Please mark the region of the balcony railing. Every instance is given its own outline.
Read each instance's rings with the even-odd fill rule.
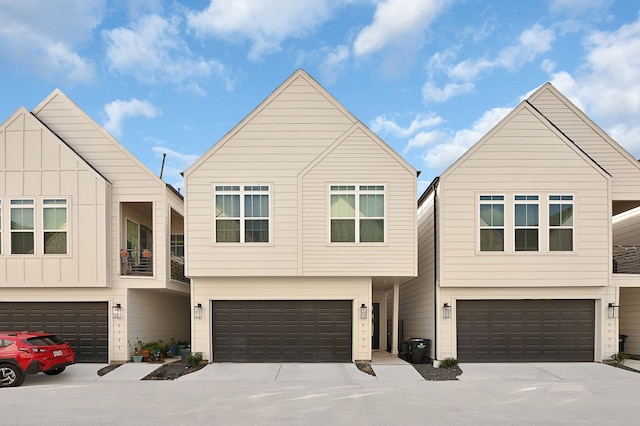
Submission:
[[[179,281],[186,283],[189,283],[189,280],[185,277],[184,272],[184,265],[185,267],[184,257],[177,256],[172,254],[171,257],[171,279]]]
[[[153,276],[153,254],[152,250],[146,249],[121,249],[121,275],[132,276]]]
[[[640,274],[640,246],[620,246],[613,246],[613,273],[630,274]]]

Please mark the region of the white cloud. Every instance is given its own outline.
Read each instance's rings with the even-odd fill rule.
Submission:
[[[320,69],[322,73],[324,82],[327,84],[332,84],[336,82],[339,70],[343,68],[343,64],[349,57],[349,47],[344,45],[340,45],[328,53],[324,61],[320,65]]]
[[[158,116],[160,112],[154,105],[147,101],[141,101],[137,99],[132,99],[129,101],[124,101],[119,99],[105,105],[104,109],[108,119],[103,126],[104,128],[115,136],[120,136],[122,123],[125,118],[136,116],[141,116],[152,119]]]
[[[640,157],[640,82],[640,18],[633,22],[622,26],[613,32],[595,31],[588,36],[585,44],[587,52],[585,61],[574,76],[563,70],[552,75],[551,83],[584,111],[606,131],[636,157]]]
[[[411,122],[408,127],[401,127],[392,120],[383,115],[377,117],[372,121],[370,126],[373,131],[377,133],[390,134],[396,137],[408,137],[425,128],[435,126],[442,123],[442,118],[434,114],[416,114],[415,118]]]
[[[61,0],[54,2],[44,2],[32,0],[0,0],[0,42],[3,52],[0,63],[4,62],[10,67],[19,64],[50,77],[63,76],[73,82],[86,82],[94,78],[94,66],[91,60],[81,55],[77,49],[91,37],[95,29],[102,21],[107,0]]]
[[[122,27],[103,32],[107,47],[106,55],[110,68],[123,75],[134,75],[140,82],[151,83],[165,83],[184,84],[187,89],[202,94],[204,90],[192,79],[204,79],[215,73],[222,77],[228,90],[233,89],[233,82],[222,64],[214,60],[208,60],[193,54],[181,35],[180,29],[181,21],[175,16],[167,18],[156,15],[145,15],[138,20],[129,28]]]
[[[233,40],[242,39],[249,40],[252,44],[248,54],[249,59],[258,60],[267,54],[279,51],[281,43],[288,37],[302,37],[330,18],[333,11],[345,2],[338,0],[319,0],[311,1],[289,0],[239,0],[231,2],[226,0],[211,0],[210,4],[202,11],[191,11],[187,13],[189,27],[201,36],[211,35]]]
[[[425,102],[444,102],[451,98],[464,94],[472,92],[474,88],[473,84],[469,82],[459,83],[449,83],[441,89],[431,82],[427,81],[422,88],[422,97]]]
[[[512,110],[511,108],[494,108],[485,112],[473,125],[470,129],[457,130],[452,136],[442,133],[430,135],[416,135],[415,139],[424,138],[430,145],[437,144],[433,148],[427,149],[423,156],[425,164],[431,169],[439,173],[443,171],[447,168],[470,148],[474,144],[478,141]]]
[[[554,32],[537,24],[525,29],[518,37],[517,42],[502,49],[492,58],[484,57],[464,60],[452,65],[446,64],[454,57],[454,52],[449,50],[440,54],[434,54],[428,62],[427,67],[432,78],[436,71],[445,72],[450,80],[441,88],[431,80],[425,83],[422,90],[424,102],[443,102],[459,95],[470,93],[474,87],[474,80],[478,79],[482,74],[496,68],[501,68],[510,71],[516,71],[526,64],[531,62],[549,50],[555,38]]]
[[[377,3],[373,22],[362,30],[358,35],[353,45],[354,54],[358,56],[371,54],[384,48],[391,44],[401,46],[421,40],[424,31],[432,22],[448,5],[448,1],[434,0],[409,1],[403,0],[385,0]]]

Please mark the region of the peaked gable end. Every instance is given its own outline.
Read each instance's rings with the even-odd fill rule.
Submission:
[[[547,118],[591,157],[612,175],[612,200],[636,200],[640,184],[640,163],[628,152],[607,134],[550,83],[546,83],[530,96],[529,101]]]
[[[310,161],[345,132],[357,119],[307,73],[302,70],[297,70],[269,96],[184,172],[185,178],[205,163],[215,154],[230,153],[234,155],[249,155],[256,154],[265,159],[264,155],[280,155],[279,151],[284,149],[283,156],[295,156],[304,163]]]
[[[60,90],[56,89],[39,105],[34,109],[33,114],[67,144],[114,184],[114,189],[122,186],[129,187],[134,186],[154,191],[160,190],[164,191],[165,183],[150,170],[103,128],[99,125]]]

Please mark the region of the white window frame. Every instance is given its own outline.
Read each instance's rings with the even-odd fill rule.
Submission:
[[[229,245],[236,244],[256,245],[260,246],[272,244],[273,238],[273,223],[272,219],[273,215],[273,203],[272,184],[258,184],[248,183],[242,184],[234,183],[232,184],[216,184],[213,188],[213,227],[212,231],[213,239],[213,244]],[[216,195],[237,195],[239,198],[239,216],[231,218],[217,218],[217,212]],[[245,206],[245,195],[266,195],[268,198],[267,216],[254,217],[246,215]],[[217,241],[217,221],[229,221],[238,219],[240,227],[240,236],[239,241]],[[268,224],[268,241],[246,241],[246,222],[252,220],[266,220]]]
[[[19,209],[30,208],[33,212],[33,228],[30,230],[13,230],[10,224],[10,236],[9,241],[11,241],[13,233],[25,233],[30,232],[33,236],[33,253],[13,253],[13,244],[11,244],[10,253],[11,255],[20,256],[34,256],[38,253],[37,249],[36,226],[36,206],[35,199],[31,198],[15,198],[10,200],[10,204],[9,221],[11,224],[11,219],[12,213],[14,209]],[[20,204],[14,204],[14,202],[18,202],[19,200]]]
[[[478,233],[477,251],[484,254],[489,253],[505,253],[507,250],[506,242],[507,243],[507,199],[504,194],[499,194],[483,193],[477,195],[478,207],[476,218],[478,222],[477,230]],[[483,226],[481,223],[481,205],[494,205],[500,203],[503,207],[503,224],[500,226]],[[503,232],[503,250],[482,250],[482,241],[481,236],[482,230],[496,230],[501,228]],[[490,199],[482,199],[486,197]]]
[[[513,251],[519,253],[536,253],[541,251],[541,213],[540,196],[537,194],[515,194],[513,197]],[[538,225],[534,226],[526,225],[516,225],[516,205],[536,205],[538,208]],[[536,250],[517,250],[516,239],[516,230],[531,230],[533,229],[537,230],[538,240]],[[519,197],[523,197],[526,199],[516,199]]]
[[[40,232],[42,247],[42,254],[48,256],[64,256],[69,255],[70,251],[69,242],[69,203],[68,199],[61,197],[56,197],[54,198],[42,198],[42,205],[41,230]],[[64,230],[50,229],[45,228],[45,210],[50,209],[59,208],[64,207],[66,211],[66,225]],[[64,232],[66,240],[66,249],[65,253],[45,253],[46,246],[45,241],[45,232]],[[64,204],[48,204],[47,201],[64,201]]]
[[[546,210],[548,224],[547,229],[547,252],[556,254],[561,253],[574,253],[576,250],[576,210],[575,195],[570,193],[565,193],[561,194],[557,193],[548,194],[547,201],[547,212]],[[571,226],[552,226],[550,222],[550,213],[551,205],[561,205],[563,204],[570,204],[572,207],[572,222]],[[552,229],[572,229],[572,250],[551,250],[551,239],[550,235]],[[551,197],[559,197],[559,200],[552,200]]]
[[[357,184],[351,183],[332,183],[327,185],[327,244],[332,245],[346,245],[350,244],[367,245],[382,245],[387,244],[388,238],[388,206],[387,185],[378,183],[374,184],[370,183],[361,183]],[[349,218],[332,217],[331,208],[331,195],[343,194],[354,195],[355,199],[354,215],[353,218],[355,224],[354,235],[354,241],[336,242],[332,242],[332,229],[331,224],[332,220],[349,219]],[[360,215],[360,195],[383,195],[383,216],[373,216],[369,217]],[[360,225],[363,220],[383,220],[383,241],[360,241]]]

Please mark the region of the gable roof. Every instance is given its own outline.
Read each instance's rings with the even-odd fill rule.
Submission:
[[[82,117],[94,132],[98,133],[103,139],[109,142],[118,153],[125,159],[136,165],[141,171],[151,179],[156,181],[160,186],[166,186],[166,183],[162,180],[134,155],[129,151],[115,138],[92,118],[65,94],[59,89],[55,89],[52,93],[47,96],[33,111],[34,116],[62,140],[65,139],[57,133],[56,129],[52,128],[52,123],[48,123],[47,119],[43,114],[47,107],[54,102],[64,103],[73,110],[74,113]],[[65,143],[74,149],[75,152],[79,154],[79,150],[72,145],[69,141],[65,140]],[[99,170],[101,174],[108,175],[108,170]],[[90,162],[85,155],[85,161]],[[91,166],[97,169],[96,165]]]
[[[296,81],[301,78],[309,85],[313,87],[321,96],[344,115],[353,125],[350,129],[327,148],[319,157],[325,156],[341,142],[344,140],[346,134],[351,134],[356,128],[360,128],[371,137],[382,147],[407,168],[415,173],[415,169],[361,122],[341,104],[325,89],[303,69],[298,69],[253,110],[199,158],[182,173],[185,177],[194,171],[220,149],[254,118]]]
[[[107,177],[106,177],[81,155],[77,153],[74,149],[56,134],[52,131],[41,121],[33,114],[25,108],[21,106],[9,117],[0,125],[0,133],[5,131],[21,116],[25,117],[24,129],[26,130],[28,121],[32,126],[41,129],[65,150],[67,151],[79,160],[86,168],[90,170],[100,179],[106,182],[111,183]]]
[[[545,126],[554,133],[557,137],[574,151],[596,170],[604,176],[610,178],[610,174],[575,143],[570,139],[552,122],[538,111],[532,104],[525,100],[516,107],[504,118],[469,149],[457,160],[440,176],[440,180],[443,180],[454,171],[471,156],[485,143],[491,138],[517,115],[526,110],[535,117]]]
[[[544,115],[564,129],[563,132],[570,136],[579,145],[585,150],[589,151],[581,140],[576,136],[571,133],[586,132],[591,132],[596,135],[620,156],[625,158],[634,168],[640,171],[640,162],[636,159],[625,149],[612,138],[603,130],[588,116],[557,89],[550,82],[546,82],[529,97],[528,101],[538,109]],[[560,119],[553,117],[554,112],[546,106],[543,100],[545,96],[552,96],[566,108],[563,112],[570,111],[577,120],[575,125],[580,125],[580,129],[571,129],[559,123]],[[613,172],[603,159],[594,150],[589,154],[597,161],[598,161],[611,172]]]

